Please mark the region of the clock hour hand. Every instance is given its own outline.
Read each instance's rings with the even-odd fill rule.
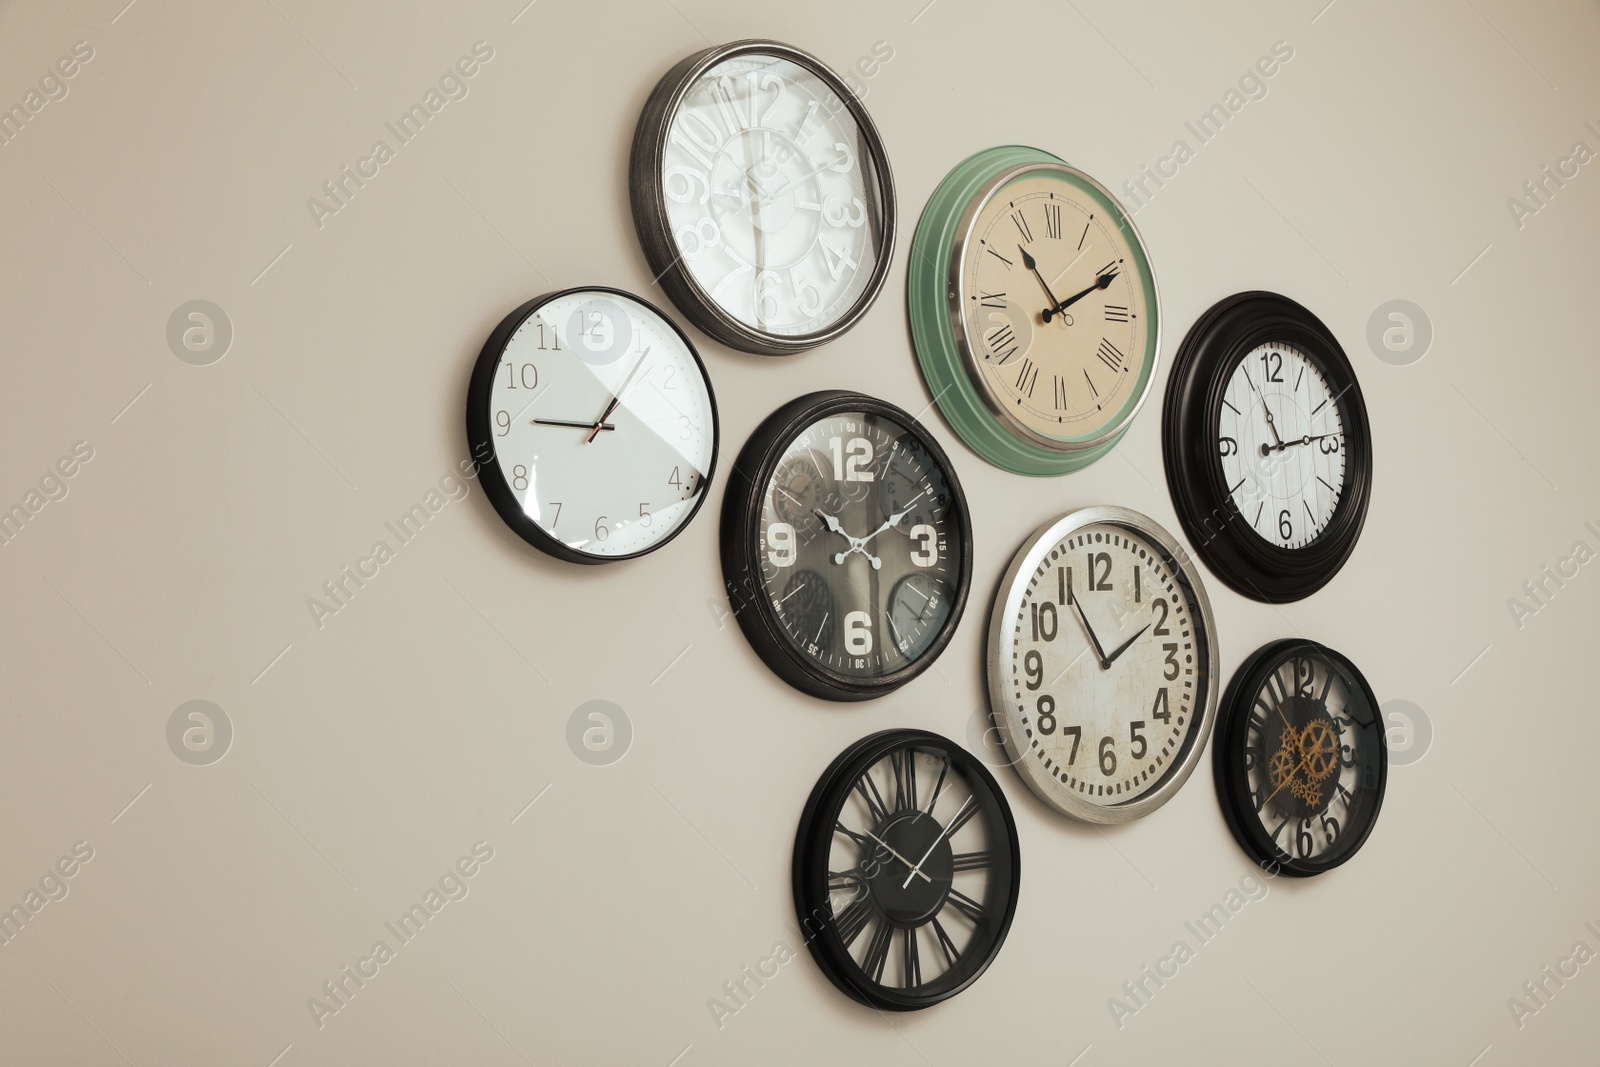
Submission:
[[[1275,446],[1261,444],[1261,454],[1265,456],[1274,451],[1282,451],[1289,447],[1297,445],[1306,445],[1326,438],[1343,436],[1341,433],[1336,432],[1318,435],[1307,435],[1297,440],[1292,440],[1285,442],[1281,441]]]
[[[1114,662],[1124,652],[1152,625],[1148,623],[1115,650],[1107,656],[1105,662],[1107,666]]]
[[[641,354],[638,360],[598,420],[594,423],[590,434],[585,443],[592,442],[599,432],[601,427],[612,414],[620,404],[621,400],[650,353],[648,346]]]
[[[1019,244],[1018,248],[1025,268],[1032,272],[1043,289],[1052,307],[1056,306],[1057,302],[1050,289],[1048,284],[1038,270],[1036,262],[1029,252]],[[1044,313],[1044,321],[1048,323],[1051,312],[1048,307]]]
[[[1078,602],[1077,597],[1069,595],[1069,602],[1073,607],[1083,627],[1090,639],[1102,670],[1108,669],[1109,663],[1101,646]]]
[[[1093,292],[1106,289],[1118,274],[1118,270],[1114,267],[1109,271],[1098,276],[1094,284],[1047,309],[1044,314],[1044,321],[1049,322],[1052,315],[1059,315],[1069,307]]]
[[[824,522],[830,530],[844,537],[849,543],[849,547],[844,551],[836,553],[833,557],[834,564],[842,564],[845,558],[852,553],[859,552],[866,557],[874,570],[881,569],[881,560],[865,549],[867,538],[858,539],[848,534],[836,517],[819,510],[814,511]],[[875,536],[880,530],[869,536]]]

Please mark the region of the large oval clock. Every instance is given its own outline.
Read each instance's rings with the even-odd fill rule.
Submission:
[[[769,355],[785,355],[812,348],[845,333],[869,309],[887,277],[896,225],[894,188],[883,144],[862,103],[824,63],[802,50],[772,41],[746,40],[702,51],[683,60],[662,78],[644,108],[635,133],[630,164],[630,188],[634,219],[647,261],[676,305],[704,332],[732,348]]]
[[[1015,912],[1020,882],[1019,841],[1011,810],[997,782],[980,761],[941,735],[915,730],[890,730],[864,738],[841,753],[820,777],[803,811],[796,837],[792,869],[794,898],[802,932],[815,961],[838,988],[858,1001],[883,1010],[907,1011],[925,1008],[956,995],[976,981],[999,953]]]
[[[1276,642],[1259,649],[1237,670],[1224,698],[1214,760],[1216,787],[1224,816],[1238,843],[1255,862],[1289,875],[1310,877],[1348,861],[1369,837],[1382,807],[1387,771],[1386,739],[1377,701],[1365,678],[1345,656],[1316,642],[1294,639]]]
[[[1160,315],[1156,281],[1139,232],[1113,195],[1091,177],[1047,152],[1008,145],[979,152],[956,167],[935,190],[916,229],[908,269],[908,310],[917,356],[929,388],[949,423],[973,450],[993,464],[1023,475],[1056,475],[1079,469],[1106,454],[1123,435],[1148,393],[1159,353]]]
[[[1042,800],[1066,815],[1096,823],[1124,823],[1165,805],[1187,780],[1202,755],[1215,715],[1218,654],[1210,604],[1189,558],[1165,530],[1138,512],[1104,505],[1075,511],[1041,528],[1020,549],[1003,578],[990,620],[987,663],[991,714],[1017,772]]]
[[[722,565],[731,607],[753,647],[775,673],[799,689],[829,700],[861,700],[889,693],[927,669],[951,639],[966,602],[971,572],[970,520],[961,486],[943,450],[917,421],[898,407],[857,393],[830,391],[805,395],[779,408],[757,428],[737,458],[723,504],[721,543]]]
[[[690,522],[705,499],[718,452],[718,416],[710,383],[696,350],[678,327],[648,303],[619,290],[593,287],[550,293],[521,305],[497,326],[482,349],[469,385],[466,413],[467,438],[487,496],[508,526],[530,544],[560,559],[581,563],[605,563],[637,557],[665,545]]]
[[[1168,383],[1162,435],[1167,479],[1178,517],[1200,556],[1229,586],[1249,597],[1272,604],[1302,599],[1326,585],[1350,557],[1364,523],[1370,494],[1372,455],[1367,413],[1353,369],[1334,335],[1313,313],[1287,297],[1267,292],[1244,292],[1220,301],[1196,322],[1180,347]]]

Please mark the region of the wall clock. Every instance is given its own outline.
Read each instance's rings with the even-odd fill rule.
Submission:
[[[1066,815],[1096,823],[1121,823],[1147,814],[1168,801],[1190,776],[1213,726],[1218,655],[1212,613],[1197,572],[1171,536],[1150,519],[1124,508],[1104,506],[1075,511],[1039,529],[1016,555],[1002,581],[990,621],[987,663],[991,712],[1015,769],[1041,799]]]
[[[1363,526],[1370,494],[1372,457],[1367,413],[1351,365],[1331,332],[1314,314],[1285,296],[1248,291],[1220,301],[1198,320],[1180,347],[1168,383],[1163,432],[1166,473],[1176,511],[1196,550],[1218,576],[1240,593],[1266,603],[1302,599],[1324,586],[1349,558]]]
[[[675,303],[701,330],[729,347],[767,355],[787,355],[814,347],[844,334],[868,310],[887,278],[897,214],[891,174],[880,136],[860,101],[824,63],[797,48],[771,41],[746,40],[702,51],[683,60],[663,77],[648,100],[636,129],[630,164],[630,190],[635,224],[648,262]]]
[[[809,394],[780,407],[759,426],[738,456],[724,501],[721,538],[722,565],[731,606],[752,647],[781,678],[809,694],[835,700],[862,700],[891,692],[928,668],[951,638],[966,602],[971,572],[970,519],[961,487],[944,451],[914,418],[891,404],[855,393],[832,391]]]
[[[1261,648],[1236,672],[1225,695],[1214,760],[1216,786],[1223,813],[1239,845],[1257,862],[1296,876],[1316,875],[1347,861],[1363,845],[1375,824],[1383,801],[1387,764],[1386,741],[1376,698],[1364,677],[1345,656],[1313,641],[1283,640]]]
[[[718,448],[718,417],[710,382],[696,351],[679,328],[649,304],[620,290],[590,287],[548,294],[521,305],[497,326],[482,349],[469,385],[466,415],[467,436],[486,494],[504,521],[527,542],[560,559],[583,564],[635,558],[664,545],[686,526],[700,507],[713,474]]]
[[[858,1001],[883,1010],[908,1011],[929,1007],[970,987],[996,957],[1009,930],[1019,891],[1019,846],[1012,813],[997,783],[981,762],[944,737],[919,730],[889,730],[851,744],[823,773],[807,802],[796,837],[793,865],[793,892],[802,930],[815,961],[838,988]]]
[[[1111,193],[1089,176],[1046,152],[1008,145],[979,152],[956,167],[935,190],[916,229],[908,269],[908,308],[914,343],[924,377],[950,425],[981,457],[1004,469],[1027,475],[1056,475],[1080,469],[1107,453],[1125,432],[1149,390],[1159,351],[1160,317],[1156,281],[1139,232]]]

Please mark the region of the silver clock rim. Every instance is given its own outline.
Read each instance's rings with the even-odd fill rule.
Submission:
[[[986,667],[991,719],[1001,735],[1009,761],[1037,797],[1062,814],[1082,821],[1104,825],[1125,823],[1144,816],[1164,805],[1180,790],[1201,761],[1215,722],[1218,704],[1217,682],[1220,659],[1212,610],[1192,557],[1164,528],[1144,514],[1118,506],[1102,505],[1077,509],[1042,525],[1024,541],[1001,581],[990,617]],[[1006,672],[1015,644],[1009,623],[1020,610],[1026,584],[1020,576],[1030,574],[1055,545],[1067,535],[1097,522],[1126,527],[1164,550],[1181,571],[1191,594],[1192,610],[1198,615],[1207,639],[1205,699],[1188,737],[1189,749],[1156,787],[1134,800],[1112,805],[1096,805],[1065,789],[1026,755],[1022,726],[1006,695]]]
[[[968,378],[988,410],[1008,432],[1029,445],[1060,453],[1089,451],[1115,439],[1128,428],[1149,397],[1160,364],[1161,332],[1165,317],[1161,313],[1159,284],[1148,248],[1132,218],[1111,191],[1086,172],[1065,163],[1038,161],[1015,165],[988,179],[970,199],[958,224],[952,246],[949,273],[952,282],[948,297],[951,327]],[[1042,435],[1019,420],[1004,401],[996,395],[981,370],[981,358],[968,343],[967,314],[962,297],[967,280],[965,252],[973,237],[977,219],[1002,187],[1022,175],[1035,171],[1066,172],[1101,192],[1110,202],[1117,205],[1127,232],[1143,252],[1157,309],[1150,372],[1142,392],[1126,414],[1094,438],[1070,443]]]
[[[854,327],[871,308],[884,287],[893,260],[898,218],[893,177],[883,140],[860,99],[822,60],[795,46],[767,39],[746,39],[707,49],[687,58],[669,71],[651,94],[639,119],[630,159],[630,189],[635,225],[652,271],[675,302],[697,327],[719,342],[739,350],[774,356],[797,354],[833,341]],[[662,165],[671,121],[691,88],[708,69],[727,59],[750,54],[772,55],[791,61],[815,75],[846,104],[878,172],[882,220],[881,251],[861,295],[846,312],[823,330],[797,335],[776,334],[756,329],[729,314],[680,263],[682,256],[667,220]]]

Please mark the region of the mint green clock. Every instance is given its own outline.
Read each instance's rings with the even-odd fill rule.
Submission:
[[[927,204],[913,238],[908,275],[908,311],[914,344],[924,377],[947,421],[968,446],[990,463],[1021,475],[1048,476],[1079,470],[1106,454],[1121,439],[1149,392],[1159,353],[1160,317],[1157,285],[1142,238],[1116,198],[1093,178],[1043,150],[1004,145],[979,152],[961,163],[940,183]]]

